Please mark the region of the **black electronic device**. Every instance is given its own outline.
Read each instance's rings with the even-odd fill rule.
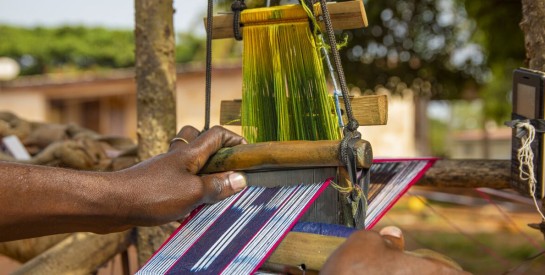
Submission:
[[[544,197],[545,169],[545,153],[544,136],[540,125],[544,125],[545,113],[545,73],[538,71],[523,68],[519,68],[514,71],[513,77],[512,98],[513,109],[512,112],[512,118],[513,122],[520,121],[529,121],[536,130],[534,140],[530,146],[534,156],[532,164],[536,181],[535,198],[540,199]],[[518,158],[518,152],[522,145],[522,138],[529,133],[519,127],[514,127],[512,137],[512,151],[511,186],[521,193],[528,196],[532,195],[528,180],[520,178],[520,162]],[[526,170],[529,166],[521,166]]]

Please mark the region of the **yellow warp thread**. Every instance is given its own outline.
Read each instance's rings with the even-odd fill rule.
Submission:
[[[322,63],[314,37],[309,28],[305,13],[305,18],[303,22],[296,22],[243,26],[243,88],[241,122],[243,130],[243,134],[249,142],[297,140],[334,140],[340,138],[340,132],[336,124],[333,102],[328,93]],[[293,18],[298,11],[304,13],[303,9],[286,9],[281,6],[279,10],[272,8],[261,9],[257,12],[250,10],[242,12],[240,21],[247,22],[266,21],[271,18],[276,20]]]
[[[348,184],[348,186],[344,187],[339,185],[333,181],[331,181],[330,185],[335,189],[341,193],[343,194],[347,194],[351,193],[354,189],[354,188],[351,182],[347,180]]]

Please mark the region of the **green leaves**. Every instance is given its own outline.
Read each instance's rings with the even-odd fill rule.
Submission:
[[[87,70],[92,69],[134,67],[134,52],[135,46],[133,30],[115,30],[103,28],[91,28],[80,26],[67,26],[55,28],[45,28],[41,27],[27,28],[0,25],[0,56],[7,56],[16,60],[20,63],[23,75],[38,74],[61,71]],[[200,57],[204,58],[204,48],[203,39],[191,34],[178,34],[176,53],[176,61],[180,63],[188,62]]]
[[[61,70],[80,69],[95,67],[126,67],[134,65],[134,40],[132,32],[121,30],[110,30],[102,28],[87,28],[79,26],[74,27],[44,28],[39,27],[31,29],[7,26],[0,26],[0,55],[15,58],[21,65],[23,74],[35,74]]]

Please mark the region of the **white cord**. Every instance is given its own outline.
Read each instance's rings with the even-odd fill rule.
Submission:
[[[528,182],[529,191],[537,210],[541,216],[544,221],[545,219],[545,215],[543,214],[535,196],[536,188],[536,181],[533,162],[534,158],[534,154],[531,148],[531,144],[535,138],[535,129],[527,120],[522,122],[518,122],[515,126],[517,128],[524,128],[528,134],[521,138],[522,143],[520,147],[517,152],[517,156],[519,163],[519,178]],[[528,169],[523,169],[525,165]]]

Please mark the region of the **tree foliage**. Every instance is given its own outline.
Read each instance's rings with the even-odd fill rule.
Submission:
[[[424,96],[446,99],[464,97],[463,92],[484,81],[485,68],[483,49],[477,44],[470,40],[475,26],[469,18],[462,4],[448,0],[409,0],[405,1],[389,0],[368,0],[365,5],[369,23],[368,28],[345,31],[344,34],[349,36],[350,46],[344,50],[344,58],[345,70],[351,72],[346,80],[363,90],[372,91],[378,85],[384,86],[395,92],[402,92],[406,86]]]
[[[522,18],[522,8],[520,0],[473,1],[469,0],[458,0],[463,2],[469,15],[476,23],[477,28],[472,38],[473,40],[483,46],[486,51],[487,57],[486,63],[491,73],[487,83],[482,88],[479,95],[485,101],[484,110],[484,114],[486,118],[495,120],[500,123],[509,119],[511,110],[510,97],[513,70],[518,67],[524,66],[525,52],[523,34],[519,26]]]
[[[515,68],[523,65],[525,51],[522,32],[519,26],[522,14],[521,4],[519,0],[476,1],[466,0],[367,0],[365,4],[370,26],[362,30],[346,31],[351,39],[350,47],[345,50],[344,61],[345,69],[350,72],[347,78],[349,82],[363,89],[371,89],[378,85],[383,85],[395,92],[403,91],[399,88],[409,86],[422,95],[431,95],[431,99],[463,99],[482,98],[484,102],[484,115],[486,119],[491,119],[501,122],[509,118],[511,108],[510,97],[512,73]]]
[[[96,66],[113,68],[132,66],[134,62],[134,39],[131,31],[113,30],[101,28],[88,28],[80,26],[73,27],[45,28],[40,27],[34,28],[24,28],[8,26],[0,26],[0,56],[7,56],[16,59],[21,64],[23,74],[38,74],[69,67],[78,68],[88,68]]]
[[[23,75],[38,74],[57,71],[76,70],[82,70],[98,68],[118,68],[134,66],[134,33],[130,30],[115,30],[103,28],[91,28],[80,26],[68,26],[53,28],[38,27],[34,28],[28,28],[0,25],[0,56],[5,56],[13,58],[18,61],[21,66]],[[200,54],[204,50],[203,39],[192,34],[179,33],[176,51],[176,62],[181,63],[192,61],[204,55]]]

